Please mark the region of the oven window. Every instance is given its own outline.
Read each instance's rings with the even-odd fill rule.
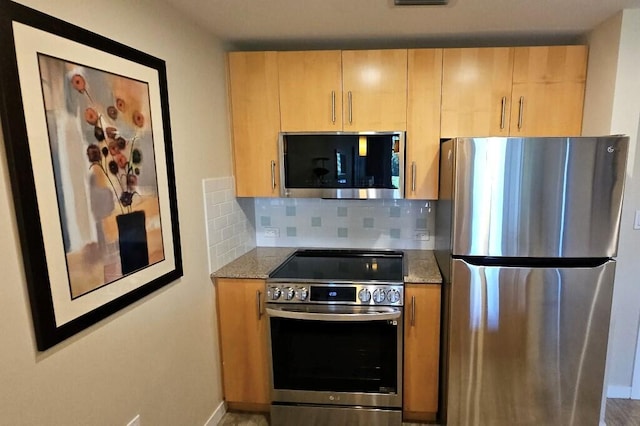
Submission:
[[[271,332],[274,389],[347,392],[397,393],[397,356],[399,327],[384,321],[350,322],[316,321],[270,318]]]

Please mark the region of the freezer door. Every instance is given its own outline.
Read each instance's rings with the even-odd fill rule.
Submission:
[[[605,137],[599,138],[578,137],[574,138],[463,138],[455,140],[453,146],[453,254],[461,256],[545,257],[614,257],[616,253],[620,220],[628,141],[627,137]]]
[[[535,426],[544,425],[598,426],[602,395],[615,261],[610,261],[596,268],[531,268],[474,266],[462,260],[453,260],[450,299],[448,364],[447,419],[449,425]]]

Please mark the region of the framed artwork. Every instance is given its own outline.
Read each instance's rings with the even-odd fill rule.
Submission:
[[[182,266],[171,140],[165,63],[159,59],[63,21],[10,1],[0,0],[0,60],[1,120],[38,350],[47,349],[182,276]]]

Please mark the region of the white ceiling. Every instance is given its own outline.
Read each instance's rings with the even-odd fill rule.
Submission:
[[[640,7],[640,0],[449,0],[448,6],[393,6],[393,0],[165,0],[234,48],[295,48],[368,46],[421,45],[508,43],[512,44],[551,41],[568,42],[575,40],[604,20],[623,9]]]

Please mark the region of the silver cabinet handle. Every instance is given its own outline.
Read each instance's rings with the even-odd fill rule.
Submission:
[[[272,190],[275,190],[276,186],[275,171],[276,164],[275,160],[272,160],[271,163],[271,176]]]
[[[256,301],[257,315],[257,319],[260,320],[262,315],[261,300],[261,292],[262,291],[258,290],[256,292]]]
[[[524,96],[521,96],[519,100],[519,110],[518,125],[518,129],[521,129],[523,124],[523,118],[524,100]]]
[[[415,326],[416,307],[415,306],[416,300],[415,296],[412,296],[411,299],[411,307],[410,320],[410,324],[411,326]]]
[[[348,102],[349,120],[350,125],[352,122],[352,92],[350,91],[348,91]]]
[[[335,91],[332,91],[331,94],[331,100],[332,118],[332,123],[334,123],[335,125],[336,119],[335,98]]]
[[[506,96],[503,96],[501,102],[501,115],[500,128],[501,130],[504,129],[505,125],[506,104]]]
[[[416,163],[414,160],[412,163],[411,175],[412,173],[412,187],[411,185],[412,192],[415,192],[416,190],[416,178],[417,168]]]

